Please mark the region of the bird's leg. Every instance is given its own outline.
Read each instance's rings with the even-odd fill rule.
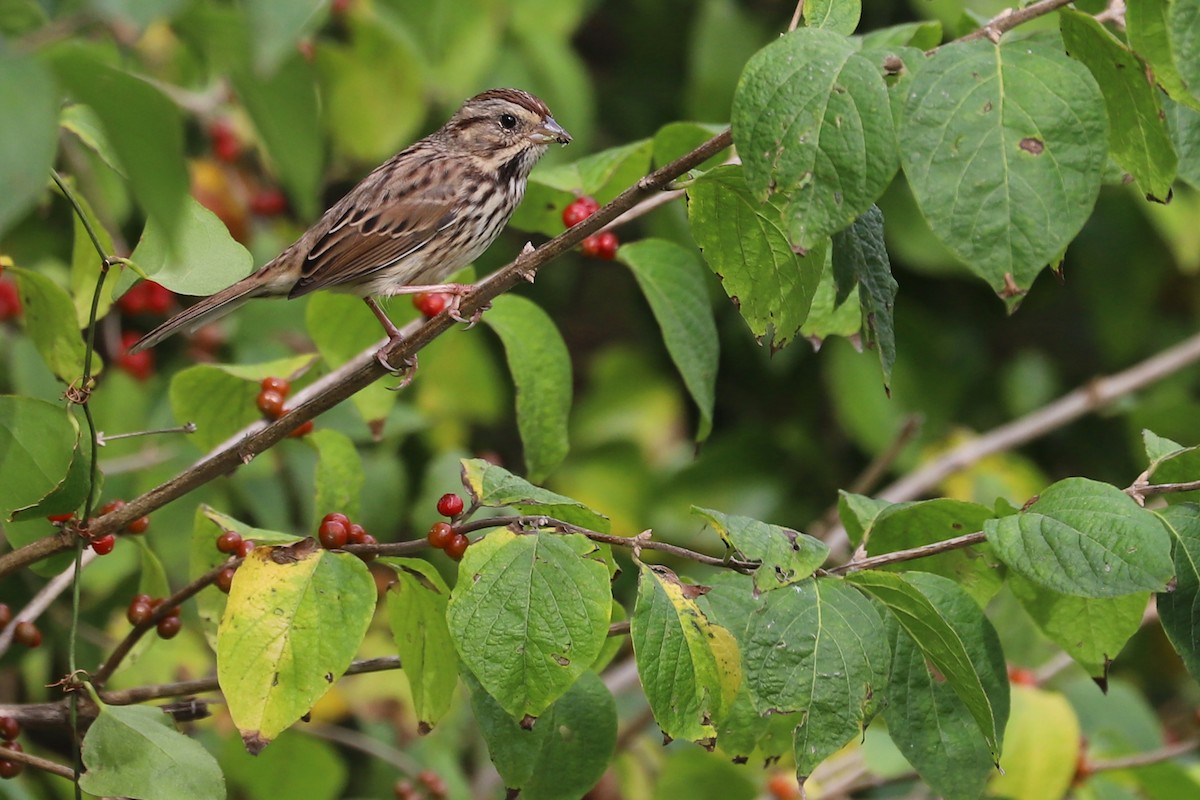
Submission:
[[[439,293],[448,294],[450,298],[445,310],[453,320],[473,326],[478,323],[484,311],[489,308],[490,304],[476,310],[469,319],[460,315],[459,310],[463,297],[467,295],[475,288],[473,284],[451,283],[416,285],[401,286],[389,289],[388,295],[431,293]]]
[[[391,373],[401,377],[401,382],[392,390],[399,390],[407,386],[414,378],[418,363],[415,355],[408,357],[400,368],[393,367],[385,358],[382,352],[393,342],[399,341],[404,338],[400,331],[372,297],[363,297],[364,301],[375,315],[388,336],[388,342],[376,352],[376,360]]]

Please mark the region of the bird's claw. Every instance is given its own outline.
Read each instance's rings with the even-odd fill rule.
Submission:
[[[415,376],[418,365],[417,355],[407,357],[399,368],[390,364],[383,353],[387,349],[386,345],[375,353],[375,359],[391,374],[401,378],[400,383],[393,387],[387,387],[392,391],[399,391],[405,388],[411,383]]]

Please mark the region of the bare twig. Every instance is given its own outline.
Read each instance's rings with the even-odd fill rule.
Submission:
[[[72,768],[47,759],[24,752],[20,752],[0,747],[0,759],[23,764],[74,781],[75,774]]]
[[[975,532],[904,550],[881,554],[882,555],[854,560],[827,570],[828,574],[844,574],[886,566],[935,555],[963,548],[986,541],[986,535],[982,532]]]
[[[1051,13],[1069,4],[1073,0],[1040,0],[1022,8],[1010,8],[998,14],[980,28],[958,39],[958,41],[969,41],[981,38],[987,38],[997,42],[1001,35],[1019,25],[1041,16]]]
[[[1166,745],[1159,749],[1131,755],[1097,760],[1089,762],[1093,772],[1129,769],[1153,765],[1179,757],[1200,749],[1200,739],[1195,738]]]
[[[46,583],[22,609],[15,614],[12,622],[0,632],[0,655],[4,654],[10,647],[16,624],[23,621],[36,621],[47,608],[65,591],[71,588],[76,567],[73,561],[69,567]],[[82,566],[86,568],[97,556],[92,550],[85,550],[82,555]],[[74,537],[64,533],[64,537],[70,539]]]

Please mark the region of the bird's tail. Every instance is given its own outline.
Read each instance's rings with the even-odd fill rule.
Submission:
[[[167,320],[142,337],[127,351],[132,354],[153,347],[163,340],[181,331],[191,331],[222,317],[239,307],[248,300],[258,295],[268,293],[257,273],[256,273],[215,294],[203,299]]]

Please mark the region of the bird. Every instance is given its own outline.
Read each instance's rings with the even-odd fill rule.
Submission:
[[[379,354],[402,336],[374,298],[433,291],[450,293],[449,313],[456,318],[460,299],[472,287],[442,281],[477,258],[497,237],[523,199],[530,172],[552,143],[567,144],[573,139],[540,98],[520,89],[495,87],[469,98],[442,127],[406,148],[372,171],[294,242],[257,271],[171,317],[130,346],[129,354],[152,347],[177,332],[195,329],[228,314],[253,297],[297,298],[322,288],[361,296],[385,330],[389,342],[376,354],[380,364],[397,373]]]

